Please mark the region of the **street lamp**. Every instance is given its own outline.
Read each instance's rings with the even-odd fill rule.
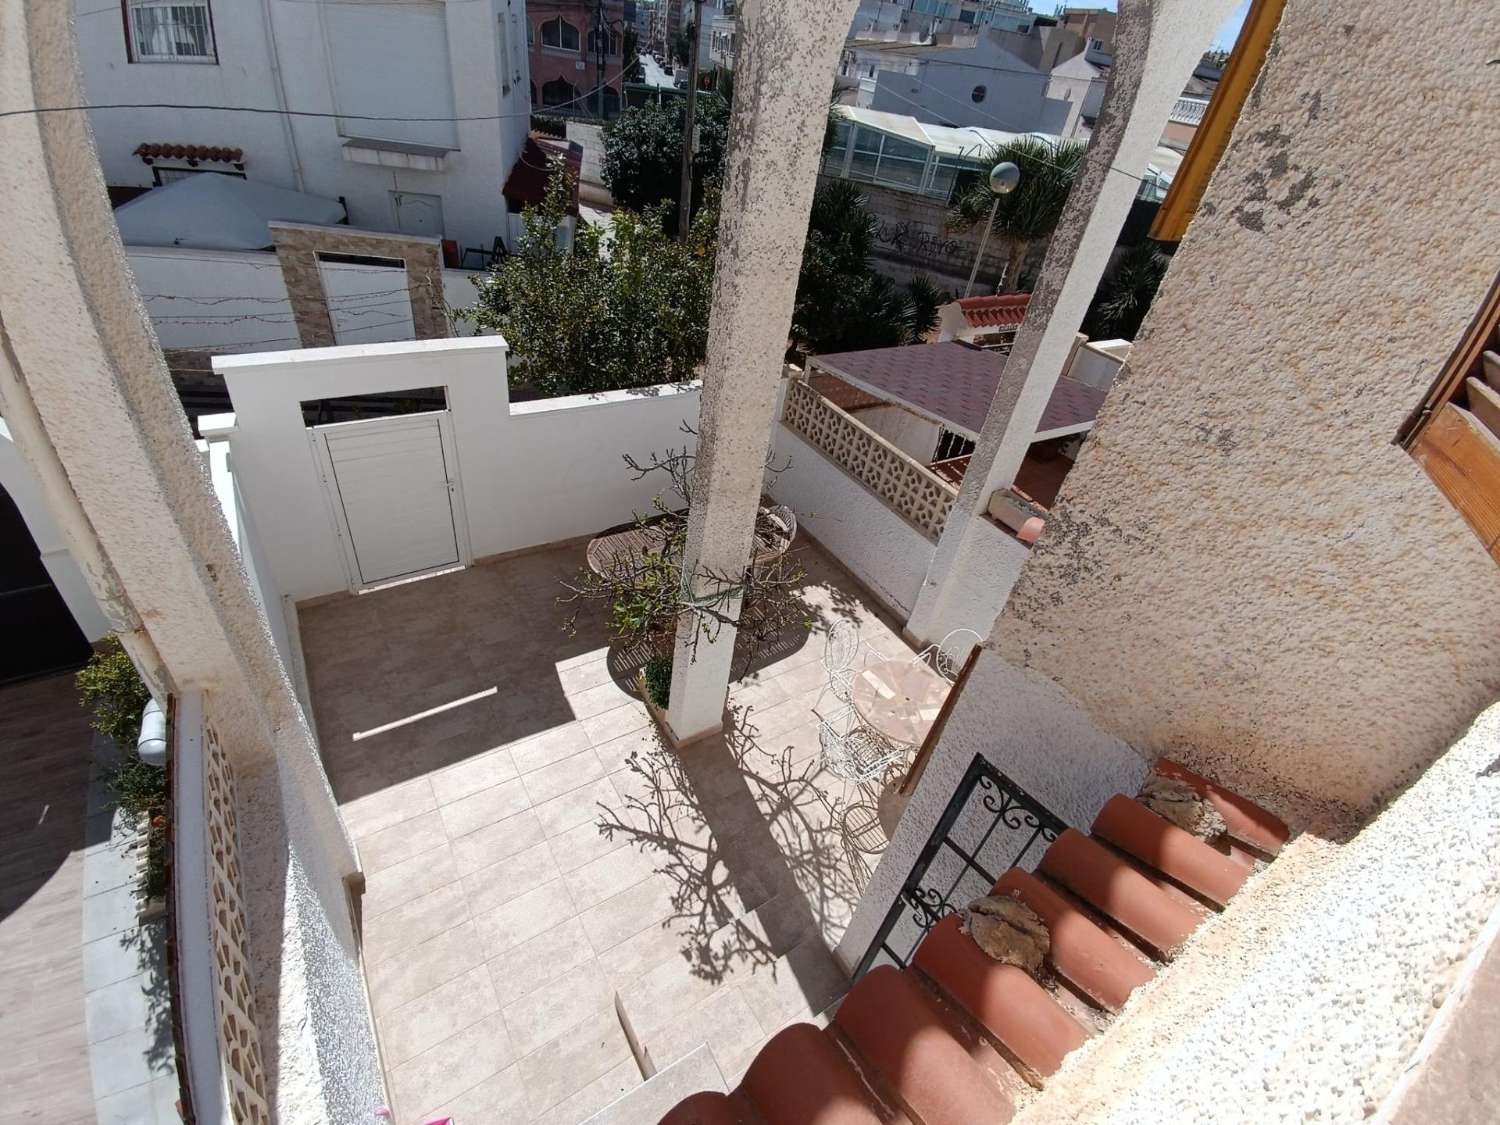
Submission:
[[[1000,197],[1013,191],[1020,182],[1020,170],[1017,165],[1011,162],[1003,162],[992,168],[988,178],[988,186],[994,199],[964,295],[967,299],[971,295],[982,259],[986,249],[998,208]]]

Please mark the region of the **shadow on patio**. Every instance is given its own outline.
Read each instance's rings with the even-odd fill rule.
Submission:
[[[761,1042],[787,1023],[817,1015],[848,983],[831,956],[885,843],[872,814],[877,790],[844,783],[820,769],[814,704],[824,686],[823,633],[834,619],[854,620],[870,650],[891,656],[908,650],[852,578],[816,545],[800,542],[812,632],[768,647],[731,689],[729,729],[680,753],[667,750],[608,648],[599,607],[584,609],[574,638],[563,634],[558,581],[582,563],[582,547],[562,547],[302,610],[301,627],[325,762],[365,869],[364,926],[366,970],[394,1099],[402,1120],[442,1111],[474,1121],[579,1122],[642,1080],[619,1013],[658,1069],[706,1042],[726,1079],[734,1082]]]

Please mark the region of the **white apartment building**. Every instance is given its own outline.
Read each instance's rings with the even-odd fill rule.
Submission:
[[[524,0],[318,2],[314,0],[75,0],[75,17],[81,65],[103,172],[115,199],[188,175],[210,170],[344,201],[351,226],[453,240],[461,247],[487,247],[508,230],[502,188],[526,141],[529,115]],[[171,108],[106,108],[147,103]]]
[[[962,35],[919,36],[896,32],[870,33],[849,41],[842,55],[839,71],[840,84],[853,90],[852,105],[915,118],[928,124],[996,129],[1008,132],[1060,132],[1068,110],[1067,103],[1049,96],[1049,76],[1040,64],[1043,44],[1037,35],[989,29]]]
[[[887,31],[916,32],[925,35],[987,26],[1026,33],[1037,18],[1024,0],[860,0],[852,29],[853,34]]]

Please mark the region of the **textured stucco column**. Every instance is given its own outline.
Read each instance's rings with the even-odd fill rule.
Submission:
[[[406,286],[411,308],[415,339],[438,339],[450,337],[444,298],[440,240],[291,222],[273,222],[269,225],[302,345],[306,347],[334,346],[336,339],[318,258],[319,253],[391,258],[404,261]]]
[[[839,0],[812,5],[789,0],[751,0],[740,9],[741,54],[726,171],[697,448],[695,501],[689,514],[685,574],[736,574],[750,558],[754,516],[762,488],[776,402],[836,61],[853,16],[856,0]],[[721,725],[736,630],[724,627],[712,642],[703,635],[692,645],[696,623],[689,614],[680,625],[675,652],[669,720],[678,739],[688,740],[717,731]]]
[[[972,521],[982,516],[994,491],[1012,485],[1121,232],[1145,170],[1181,90],[1238,0],[1120,0],[1114,54],[1108,86],[1090,141],[1085,164],[1052,239],[1023,325],[1018,333],[962,485],[907,627],[917,640],[928,641],[963,556],[976,546],[971,539]],[[975,622],[975,628],[986,632],[991,622]]]
[[[236,775],[238,831],[261,1040],[268,1058],[282,1060],[270,1090],[277,1119],[284,1122],[366,1121],[383,1095],[360,973],[358,953],[342,879],[357,867],[310,732],[250,585],[130,275],[106,194],[85,115],[67,111],[0,117],[0,197],[0,345],[0,404],[18,448],[41,480],[46,501],[84,567],[94,595],[157,691],[201,689]],[[76,73],[70,6],[49,0],[18,0],[0,7],[0,104],[6,111],[85,104]]]

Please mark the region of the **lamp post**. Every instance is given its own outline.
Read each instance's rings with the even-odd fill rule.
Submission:
[[[1003,162],[995,166],[991,171],[988,178],[988,186],[994,198],[964,295],[965,299],[971,295],[997,212],[1000,197],[1014,191],[1020,180],[1020,171],[1017,165],[1011,162]]]

